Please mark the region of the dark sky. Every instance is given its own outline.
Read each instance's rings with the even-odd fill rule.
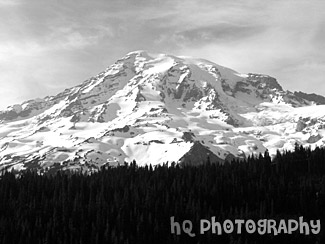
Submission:
[[[276,78],[285,89],[312,92],[325,95],[325,0],[244,0],[240,1],[210,0],[96,0],[0,0],[0,109],[14,103],[20,103],[28,99],[53,95],[67,88],[78,84],[101,71],[129,52],[137,50],[203,58],[244,73],[253,72],[267,74]]]

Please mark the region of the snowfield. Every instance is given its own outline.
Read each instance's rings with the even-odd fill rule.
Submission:
[[[0,113],[0,169],[19,170],[32,168],[42,171],[54,169],[89,171],[95,170],[104,165],[115,165],[136,160],[140,165],[153,164],[160,164],[173,161],[181,163],[185,160],[202,162],[208,158],[221,163],[234,158],[244,158],[250,155],[257,155],[268,150],[273,157],[277,150],[292,150],[296,143],[312,147],[323,146],[325,141],[325,105],[317,105],[312,101],[306,100],[288,91],[284,91],[274,78],[265,75],[253,74],[240,74],[232,70],[205,60],[161,54],[151,54],[144,51],[137,51],[128,54],[101,73],[78,86],[70,88],[55,96],[28,101],[20,105],[14,105]]]

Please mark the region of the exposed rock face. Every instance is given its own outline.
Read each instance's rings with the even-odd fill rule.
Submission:
[[[44,99],[29,100],[20,105],[17,104],[10,107],[6,110],[4,111],[0,111],[0,121],[12,121],[12,120],[28,118],[39,113],[45,109],[49,107],[55,103],[55,101],[51,101],[48,97]]]
[[[303,129],[307,127],[307,124],[301,119],[299,119],[296,126],[296,130],[297,132],[301,132]]]
[[[325,104],[325,97],[320,95],[314,94],[315,93],[310,94],[299,91],[300,92],[294,92],[294,95],[301,98],[315,103],[319,105],[324,104]]]
[[[322,136],[318,134],[316,135],[312,135],[308,138],[307,142],[309,143],[313,143],[317,142],[322,139]]]
[[[183,132],[183,136],[181,138],[186,142],[194,142],[195,140],[195,135],[193,133],[189,132]]]
[[[280,85],[275,78],[268,76],[259,74],[255,74],[249,73],[248,75],[247,82],[255,87],[259,89],[264,89],[266,88],[271,89],[275,89],[279,91],[283,91],[283,89]]]

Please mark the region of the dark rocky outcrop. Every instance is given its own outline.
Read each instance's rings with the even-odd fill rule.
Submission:
[[[299,119],[296,126],[296,130],[297,132],[301,132],[305,127],[306,129],[307,124],[301,119]]]
[[[222,163],[225,161],[217,156],[206,147],[201,144],[200,142],[196,141],[195,141],[192,147],[187,153],[183,155],[183,157],[179,160],[181,165],[194,165],[192,166],[201,165],[206,163],[209,161],[212,163]]]
[[[314,93],[310,94],[302,92],[298,91],[300,92],[294,92],[294,95],[298,97],[302,98],[309,101],[314,102],[319,105],[325,104],[325,98],[324,96],[318,95]]]
[[[322,140],[322,136],[318,134],[316,135],[312,135],[308,138],[307,142],[310,143],[314,143],[320,140],[321,138]]]

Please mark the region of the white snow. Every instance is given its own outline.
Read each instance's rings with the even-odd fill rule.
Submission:
[[[180,160],[191,148],[194,142],[184,140],[183,136],[185,132],[194,134],[194,140],[199,142],[220,158],[225,159],[229,153],[239,157],[262,153],[267,149],[273,157],[277,150],[293,150],[296,142],[313,147],[324,145],[325,127],[325,105],[319,105],[295,107],[285,101],[282,94],[274,92],[268,99],[259,98],[255,92],[256,88],[252,84],[246,86],[251,92],[238,91],[235,95],[223,91],[222,81],[226,82],[231,89],[248,76],[205,60],[192,58],[148,53],[144,51],[136,51],[129,54],[98,75],[78,86],[66,91],[55,104],[34,112],[36,116],[11,122],[3,122],[0,126],[0,167],[12,167],[16,169],[25,169],[22,162],[41,157],[41,167],[50,167],[58,162],[68,168],[75,169],[91,164],[99,166],[109,163],[114,164],[135,160],[140,164],[158,164]],[[203,94],[183,102],[186,92],[194,93],[199,91]],[[301,119],[306,120],[306,128],[297,132],[297,122]],[[237,127],[227,122],[230,117],[238,122]],[[175,91],[182,92],[180,99],[175,99]],[[307,143],[311,137],[320,139],[313,143]],[[12,108],[19,112],[22,107],[17,105]],[[74,116],[79,119],[71,121]],[[191,91],[195,86],[197,91]]]

